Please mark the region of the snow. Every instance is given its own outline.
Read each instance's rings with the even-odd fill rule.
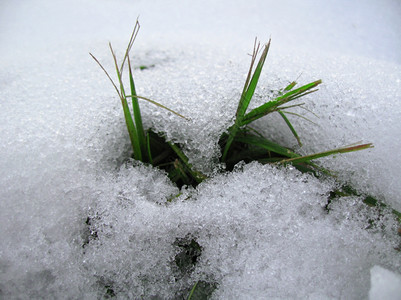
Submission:
[[[320,117],[305,113],[316,125],[299,118],[291,118],[305,146],[299,151],[309,153],[346,145],[361,140],[374,143],[374,149],[322,160],[322,164],[338,173],[339,179],[382,200],[397,210],[401,210],[400,164],[401,60],[400,5],[398,1],[288,1],[190,1],[88,1],[3,1],[0,5],[0,138],[0,298],[13,299],[57,298],[98,299],[114,293],[117,298],[186,297],[190,288],[198,281],[215,285],[213,299],[307,298],[316,299],[377,299],[390,293],[401,273],[399,226],[390,211],[367,208],[360,197],[340,197],[326,209],[328,194],[338,184],[333,181],[321,181],[290,168],[281,168],[254,163],[239,166],[229,175],[216,170],[217,140],[231,122],[247,71],[252,43],[255,35],[265,42],[271,35],[272,45],[253,105],[261,102],[270,92],[299,77],[300,84],[321,78],[324,83],[318,92],[305,98],[306,106]],[[139,163],[124,165],[130,148],[119,101],[107,79],[87,53],[92,52],[110,71],[112,66],[106,42],[111,41],[121,57],[138,14],[142,27],[134,48],[134,63],[155,66],[135,73],[138,92],[192,118],[189,122],[141,102],[146,126],[165,132],[169,139],[182,143],[192,163],[212,177],[196,188],[177,189],[162,171]],[[296,144],[281,119],[271,116],[255,124],[265,135],[292,147]],[[182,250],[181,244],[195,239],[202,250],[195,267],[183,272],[174,260]]]
[[[401,299],[401,275],[397,274],[379,266],[374,266],[371,270],[371,289],[369,293],[369,300],[379,299],[386,300]]]

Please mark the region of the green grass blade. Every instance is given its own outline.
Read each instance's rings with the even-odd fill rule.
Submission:
[[[236,113],[236,117],[235,124],[229,129],[228,138],[224,148],[221,160],[224,162],[227,158],[228,152],[235,137],[241,125],[244,116],[254,93],[269,50],[270,44],[270,40],[265,46],[261,55],[257,66],[252,75],[253,66],[255,62],[258,53],[259,45],[260,44],[256,45],[256,39],[250,67],[248,74]]]
[[[287,98],[283,98],[285,99],[289,99],[288,100],[284,102],[287,102],[292,101],[305,96],[311,93],[313,93],[317,91],[318,91],[318,89],[314,89],[312,90],[308,90],[310,91],[300,93],[296,95],[293,95]]]
[[[193,294],[197,286],[198,282],[196,282],[191,290],[189,295],[187,299],[187,300],[191,300]]]
[[[146,136],[146,144],[148,159],[150,164],[153,165],[153,159],[151,151],[150,136],[149,131]]]
[[[248,124],[268,114],[277,110],[279,105],[283,104],[279,102],[280,99],[276,99],[271,101],[267,102],[260,106],[252,110],[247,114],[244,117],[241,122],[241,126],[247,125]]]
[[[111,77],[103,66],[97,59],[93,54],[89,53],[90,55],[100,67],[104,72],[114,87],[120,99],[122,97],[118,88],[114,82]]]
[[[245,143],[251,145],[252,145],[263,148],[271,152],[273,152],[286,157],[293,158],[299,157],[300,156],[289,149],[271,141],[267,140],[266,138],[252,135],[238,135],[235,139],[236,142]]]
[[[320,80],[318,80],[291,91],[290,91],[285,94],[254,109],[244,116],[241,124],[242,126],[250,123],[270,113],[278,110],[280,105],[282,105],[288,102],[299,98],[313,92],[317,91],[317,89],[311,90],[323,82]]]
[[[168,143],[169,145],[181,160],[187,165],[193,167],[188,163],[189,161],[189,160],[186,156],[180,149],[178,146],[173,143],[169,142]]]
[[[318,124],[309,119],[304,116],[297,113],[292,112],[288,111],[284,111],[282,110],[288,108],[292,107],[301,106],[299,105],[296,105],[292,106],[284,107],[280,108],[280,111],[286,114],[290,114],[296,116],[305,120],[315,125],[316,125]]]
[[[288,86],[284,88],[284,91],[287,92],[293,89],[294,87],[297,83],[294,81],[292,82],[288,85]]]
[[[127,128],[134,153],[134,159],[139,159],[135,156],[141,151],[137,147],[135,142],[137,139],[135,126],[129,109],[121,79],[121,75],[117,67],[116,70],[119,81],[121,90],[119,90],[117,86],[112,79],[101,63],[97,60],[95,56],[89,53],[91,56],[101,68],[105,73],[108,78],[111,82],[115,89],[121,101],[122,105]],[[109,45],[111,50],[115,65],[117,66],[117,61],[113,50],[110,43]]]
[[[270,39],[269,42],[265,45],[262,53],[259,60],[257,67],[256,67],[251,79],[248,85],[248,79],[244,87],[244,90],[241,97],[237,110],[236,117],[241,118],[244,116],[247,109],[252,98],[259,80],[260,76],[262,70],[269,50],[270,44]],[[255,61],[257,53],[255,50],[253,56],[253,61]],[[252,72],[253,62],[250,68],[250,72]]]
[[[171,112],[176,115],[180,117],[189,121],[190,119],[167,107],[155,101],[145,97],[137,95],[128,95],[125,97],[130,98],[136,98],[145,100],[159,107]]]
[[[228,138],[224,148],[221,160],[224,162],[225,162],[228,154],[228,150],[229,150],[231,146],[235,136],[239,128],[239,126],[235,126],[229,129]]]
[[[284,120],[289,128],[296,139],[297,141],[299,146],[302,147],[302,144],[298,135],[296,131],[289,120],[285,115],[283,111],[279,110],[278,111],[278,112]]]
[[[312,82],[294,90],[288,92],[281,97],[288,98],[290,98],[294,96],[299,95],[308,91],[316,87],[323,82],[321,80],[317,80],[317,81]]]
[[[132,101],[132,105],[135,124],[136,129],[137,133],[137,137],[140,149],[141,149],[142,161],[148,161],[147,152],[147,146],[144,129],[143,128],[142,118],[141,115],[138,100],[136,97],[131,97]],[[127,56],[128,63],[129,77],[131,93],[132,95],[136,95],[135,83],[134,82],[131,65],[129,57]]]
[[[137,19],[132,33],[124,56],[123,61],[120,67],[120,74],[122,74],[126,59],[129,58],[129,52],[130,52],[135,40],[140,28],[140,25],[138,19]]]
[[[249,68],[247,76],[243,89],[242,94],[244,94],[248,86],[251,79],[253,67],[256,60],[257,54],[259,51],[260,46],[260,42],[257,42],[257,38],[255,38],[254,46],[253,51],[251,58],[250,68]]]
[[[332,150],[317,153],[309,155],[293,158],[282,160],[279,162],[284,164],[289,163],[298,163],[309,162],[312,160],[332,155],[343,153],[347,153],[351,152],[358,151],[370,148],[373,148],[373,145],[370,143],[366,144],[365,144],[348,147],[340,148]]]
[[[179,178],[187,185],[191,184],[191,178],[187,175],[186,170],[186,168],[184,167],[179,159],[176,159],[173,164],[176,171],[171,173],[172,176],[176,176]],[[178,181],[177,179],[176,181]]]
[[[207,178],[206,176],[199,172],[195,171],[194,171],[192,166],[189,162],[189,160],[179,147],[174,144],[175,143],[168,142],[168,143],[173,150],[185,165],[187,168],[187,169],[191,175],[195,180],[198,183],[202,182],[203,180]]]
[[[113,57],[117,75],[120,85],[120,92],[122,105],[126,122],[127,130],[128,130],[131,142],[134,152],[134,159],[142,161],[142,157],[141,148],[139,143],[136,129],[133,121],[127,101],[127,99],[124,88],[120,71],[119,70],[117,60],[115,54],[111,45],[109,42],[109,46]]]

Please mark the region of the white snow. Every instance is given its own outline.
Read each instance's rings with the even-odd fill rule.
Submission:
[[[371,288],[369,292],[369,299],[372,300],[378,299],[383,300],[390,300],[401,299],[401,276],[398,274],[390,271],[386,269],[379,266],[374,266],[371,270]]]
[[[401,158],[399,154],[401,125],[401,59],[400,4],[397,0],[367,1],[210,1],[129,1],[125,0],[17,1],[7,0],[0,5],[0,298],[11,299],[67,298],[76,299],[96,299],[114,293],[117,298],[186,297],[189,289],[198,280],[216,284],[214,299],[327,299],[377,299],[389,295],[401,273],[399,225],[389,210],[381,211],[367,207],[359,197],[341,197],[325,209],[330,191],[336,186],[335,182],[321,181],[290,168],[280,168],[253,163],[241,166],[228,175],[216,171],[217,140],[232,120],[249,64],[249,54],[255,35],[265,42],[271,35],[272,45],[253,105],[261,103],[270,92],[299,77],[300,84],[322,78],[320,91],[305,98],[306,106],[320,117],[300,111],[317,124],[291,117],[305,146],[298,150],[307,154],[360,141],[375,143],[374,149],[320,160],[324,166],[338,172],[339,179],[401,211]],[[182,143],[192,163],[212,177],[196,188],[177,189],[162,171],[141,164],[125,165],[130,148],[119,100],[108,80],[87,53],[92,53],[112,72],[112,63],[107,44],[110,40],[121,57],[138,15],[142,26],[134,48],[134,64],[156,65],[135,73],[139,94],[156,100],[192,119],[188,122],[145,103],[141,103],[146,126],[165,132],[170,139]],[[297,145],[284,123],[274,115],[257,122],[256,127],[267,136],[291,147]],[[180,241],[195,239],[202,249],[195,268],[184,276],[174,261],[181,250]]]

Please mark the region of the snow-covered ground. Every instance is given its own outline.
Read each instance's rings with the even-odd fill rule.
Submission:
[[[256,35],[264,42],[272,37],[272,45],[253,105],[260,103],[269,92],[297,79],[301,84],[322,78],[321,90],[305,98],[306,106],[320,117],[305,113],[315,124],[296,118],[291,118],[305,146],[300,151],[307,154],[361,141],[374,143],[373,149],[322,160],[323,165],[339,173],[339,179],[401,211],[401,135],[401,4],[398,0],[318,1],[183,1],[73,0],[69,1],[23,0],[19,1],[3,0],[0,7],[0,299],[66,298],[71,299],[94,299],[114,295],[118,298],[179,299],[196,281],[214,283],[214,299],[397,299],[400,294],[401,254],[396,222],[390,213],[380,213],[365,206],[358,197],[343,197],[333,204],[328,215],[324,209],[335,182],[321,181],[292,169],[252,164],[240,166],[230,174],[215,173],[216,143],[221,133],[231,122],[249,65],[249,55]],[[111,71],[112,63],[107,44],[110,40],[121,57],[138,15],[142,26],[133,51],[135,65],[155,65],[135,74],[138,93],[153,99],[191,118],[189,123],[143,102],[142,107],[146,126],[166,132],[169,138],[185,145],[186,153],[197,168],[214,175],[195,189],[184,189],[178,199],[166,205],[166,199],[180,192],[161,171],[144,165],[124,166],[130,148],[119,101],[110,83],[88,53],[92,53]],[[196,240],[202,249],[194,270],[183,277],[174,261],[181,248],[179,244],[181,239]],[[296,144],[283,121],[270,115],[256,124],[265,135],[290,147]]]

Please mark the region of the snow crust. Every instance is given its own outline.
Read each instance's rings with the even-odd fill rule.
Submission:
[[[337,1],[329,2],[303,1],[301,5],[288,0],[280,4],[272,1],[195,1],[189,3],[154,1],[33,1],[3,1],[0,5],[0,140],[0,298],[15,299],[67,298],[72,299],[98,299],[113,295],[118,298],[183,298],[196,281],[214,284],[213,299],[309,298],[314,299],[377,299],[387,286],[380,283],[383,278],[397,279],[401,273],[400,239],[397,234],[398,224],[389,210],[379,212],[364,205],[360,197],[341,197],[327,206],[329,194],[338,183],[320,180],[292,169],[257,164],[241,165],[231,174],[222,174],[216,164],[218,137],[231,123],[247,71],[254,35],[264,38],[272,35],[272,46],[253,106],[266,100],[271,92],[298,78],[301,84],[320,78],[324,83],[319,92],[306,97],[304,105],[318,116],[298,110],[316,124],[297,118],[291,118],[305,146],[298,150],[304,153],[321,151],[363,140],[374,143],[375,149],[322,160],[323,166],[338,172],[339,179],[401,211],[400,156],[401,109],[400,4],[396,1]],[[121,57],[137,14],[143,26],[134,49],[134,64],[152,66],[135,74],[138,92],[192,118],[189,122],[141,102],[146,126],[166,133],[169,139],[182,143],[192,163],[212,177],[195,189],[174,187],[162,171],[138,163],[126,164],[130,148],[119,101],[107,79],[88,55],[89,50],[111,71],[112,67],[107,45],[109,39]],[[281,120],[272,115],[254,125],[267,136],[290,147],[296,144]],[[194,268],[183,272],[175,262],[183,241],[196,240],[202,250]]]

